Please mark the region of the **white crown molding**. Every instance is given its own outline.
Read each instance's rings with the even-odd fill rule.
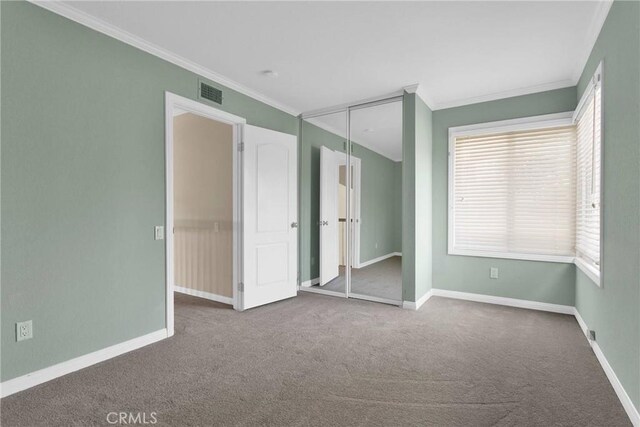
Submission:
[[[572,76],[576,85],[579,80],[591,53],[607,17],[613,3],[613,0],[602,0],[598,2],[598,8],[593,17],[586,36],[583,40],[581,59],[577,62],[576,67]]]
[[[406,92],[410,94],[416,94],[433,112],[433,106],[434,104],[432,99],[428,95],[425,90],[423,85],[417,83],[412,85],[406,86],[402,89]]]
[[[416,93],[418,91],[420,84],[418,83],[407,86],[406,86],[402,89],[406,92],[410,94]]]
[[[101,33],[125,43],[203,77],[266,104],[297,117],[300,111],[294,108],[276,101],[237,82],[147,41],[120,28],[77,9],[69,4],[56,0],[47,1],[29,0],[29,2],[80,24]]]
[[[457,107],[518,96],[575,86],[578,82],[599,35],[613,3],[613,0],[599,0],[597,9],[594,15],[581,47],[581,59],[577,62],[576,67],[570,79],[505,91],[474,97],[466,98],[438,103],[428,102],[426,98],[422,98],[433,111],[438,110]]]
[[[538,85],[510,90],[484,95],[439,103],[433,103],[430,108],[434,111],[439,110],[469,105],[479,103],[504,99],[519,96],[543,92],[547,91],[575,86],[576,82],[572,80],[563,80],[559,81]]]
[[[162,329],[157,331],[99,350],[32,372],[22,376],[5,381],[0,384],[0,397],[5,397],[68,374],[143,347],[164,339],[168,337],[167,329]]]

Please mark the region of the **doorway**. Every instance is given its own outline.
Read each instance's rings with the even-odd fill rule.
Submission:
[[[230,304],[239,311],[295,296],[297,289],[297,136],[246,124],[246,119],[190,99],[165,92],[166,218],[166,314],[168,335],[174,334],[174,292],[177,291]],[[185,175],[176,180],[175,172],[181,172]],[[179,148],[175,136],[182,138]]]

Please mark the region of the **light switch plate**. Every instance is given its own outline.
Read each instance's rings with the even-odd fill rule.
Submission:
[[[164,226],[155,226],[155,240],[163,240],[164,238]]]
[[[21,341],[33,338],[33,333],[32,320],[21,322],[16,322],[16,341]]]
[[[492,267],[490,270],[490,278],[493,279],[498,279],[499,275],[498,270],[498,268]]]

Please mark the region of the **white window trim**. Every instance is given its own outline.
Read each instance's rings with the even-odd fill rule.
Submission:
[[[601,272],[592,265],[584,260],[584,259],[580,257],[576,257],[574,263],[577,267],[599,287],[601,287]]]
[[[602,277],[603,263],[604,255],[603,251],[604,243],[604,200],[603,196],[604,188],[604,144],[605,140],[604,119],[605,113],[604,109],[603,70],[603,60],[598,65],[591,79],[591,83],[585,89],[577,106],[572,119],[574,124],[586,102],[593,92],[596,85],[600,85],[600,121],[600,165],[601,169],[600,178],[600,260],[599,270],[590,263],[578,255],[576,257],[574,263],[577,267],[599,287],[603,286]]]
[[[454,185],[455,161],[455,138],[463,136],[487,134],[525,130],[531,130],[539,128],[551,128],[572,125],[574,112],[566,112],[507,120],[454,127],[449,128],[448,165],[448,255],[456,255],[536,261],[563,263],[574,263],[575,257],[571,256],[518,253],[486,251],[462,249],[455,249],[455,203]]]

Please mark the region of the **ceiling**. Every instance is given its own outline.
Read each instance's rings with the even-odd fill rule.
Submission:
[[[575,85],[610,7],[610,2],[577,1],[557,2],[516,1],[491,2],[140,2],[94,1],[90,2],[48,2],[41,5],[176,63],[294,114],[397,92],[403,87],[420,83],[419,95],[435,109]],[[263,76],[264,69],[277,71],[278,78]]]
[[[394,102],[357,109],[351,111],[350,132],[351,140],[365,147],[394,161],[402,161],[402,101]],[[346,138],[346,112],[340,112],[307,119],[306,120],[328,131]]]

